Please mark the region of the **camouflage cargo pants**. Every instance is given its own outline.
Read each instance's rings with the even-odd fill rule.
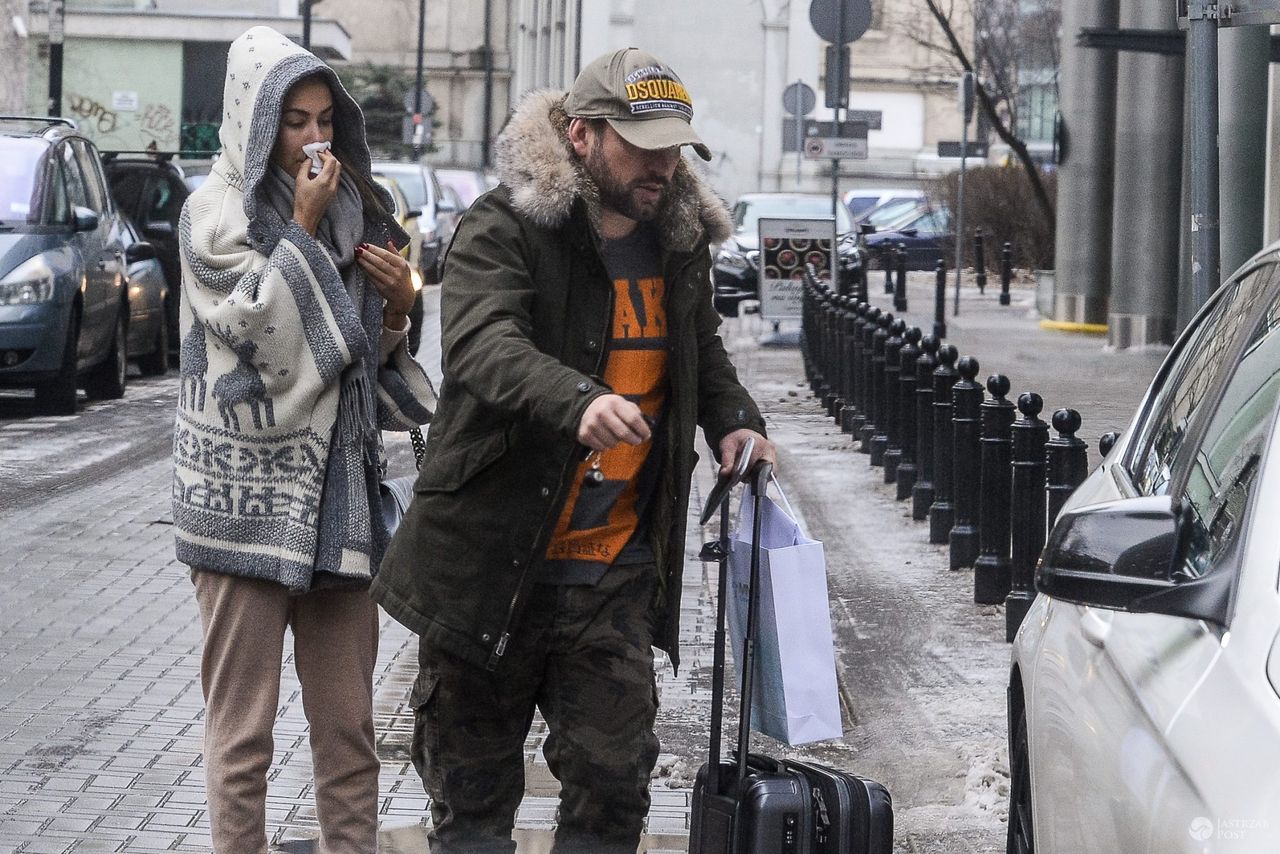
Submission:
[[[635,854],[649,805],[648,781],[660,747],[653,730],[657,706],[651,643],[657,579],[654,564],[612,567],[596,587],[539,584],[497,670],[490,672],[423,645],[411,703],[416,711],[412,757],[432,802],[431,852],[440,854],[508,854],[516,849],[511,837],[516,811],[524,793],[524,745],[536,707],[549,725],[543,753],[561,788],[555,854]]]

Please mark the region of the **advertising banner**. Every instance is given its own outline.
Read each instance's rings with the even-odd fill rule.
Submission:
[[[759,222],[760,268],[760,315],[767,320],[799,319],[801,315],[804,272],[807,264],[813,264],[818,279],[831,280],[835,239],[835,222],[833,218],[793,219],[761,218]]]

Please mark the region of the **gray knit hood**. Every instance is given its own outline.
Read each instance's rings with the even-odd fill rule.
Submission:
[[[278,130],[283,100],[289,89],[302,78],[313,75],[323,78],[330,88],[334,101],[334,151],[346,169],[369,175],[370,161],[363,114],[354,99],[348,94],[335,72],[317,57],[268,26],[251,27],[230,45],[223,103],[224,117],[218,134],[223,149],[214,168],[243,193],[244,212],[250,223],[249,237],[258,251],[269,252],[278,238],[256,215],[264,203],[262,181],[268,167]],[[375,185],[373,190],[382,194],[385,210],[392,210],[392,198],[383,187]]]
[[[595,184],[585,172],[568,139],[569,118],[564,109],[566,92],[550,90],[532,91],[521,100],[496,143],[496,167],[499,179],[511,189],[514,207],[541,227],[558,227],[568,221],[575,199],[583,198],[594,221],[599,223],[599,196]],[[724,241],[732,232],[731,220],[723,202],[682,158],[672,179],[671,191],[658,220],[659,240],[669,250],[688,252],[696,248],[705,236],[712,242]]]

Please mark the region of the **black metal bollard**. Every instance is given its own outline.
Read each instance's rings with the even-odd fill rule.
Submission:
[[[1109,431],[1101,436],[1098,444],[1100,456],[1105,459],[1110,453],[1121,434],[1116,431]]]
[[[855,298],[850,300],[851,306],[844,319],[845,341],[842,357],[842,364],[845,375],[844,398],[838,421],[842,432],[847,434],[851,432],[851,423],[856,411],[855,403],[857,382],[856,366],[856,351],[858,324],[865,310],[865,304]]]
[[[800,348],[806,382],[810,385],[811,391],[815,390],[815,367],[813,363],[811,348],[813,333],[813,302],[814,296],[811,276],[806,272],[802,287]]]
[[[949,535],[950,557],[950,569],[956,570],[973,565],[978,555],[978,533],[980,521],[980,409],[984,396],[983,387],[974,381],[980,369],[977,359],[967,356],[958,361],[957,369],[961,378],[952,389],[953,405],[953,479],[955,518]]]
[[[838,426],[847,392],[848,377],[847,362],[845,357],[847,316],[850,310],[850,301],[848,296],[834,296],[831,325],[831,351],[833,379],[832,401],[827,411]]]
[[[871,306],[864,301],[859,303],[857,316],[854,322],[852,345],[852,411],[848,420],[848,432],[856,442],[860,435],[860,431],[866,419],[866,402],[864,372],[866,337],[870,321]]]
[[[885,273],[884,294],[889,295],[894,294],[894,271],[896,267],[896,248],[887,241],[880,246],[881,258],[881,266]]]
[[[899,410],[898,427],[899,434],[898,447],[899,460],[897,464],[895,480],[897,485],[896,498],[900,501],[910,498],[917,476],[916,453],[917,432],[916,409],[917,364],[920,354],[919,343],[923,335],[918,327],[912,326],[904,334],[904,342],[900,352],[899,392],[898,399]]]
[[[820,325],[822,333],[821,346],[824,382],[821,392],[821,400],[824,411],[829,415],[833,405],[837,380],[836,373],[837,368],[833,355],[833,345],[834,307],[837,296],[827,283],[820,284],[823,294]]]
[[[1075,409],[1059,409],[1052,415],[1052,425],[1059,435],[1049,440],[1046,447],[1047,469],[1047,482],[1048,524],[1051,529],[1063,505],[1074,490],[1087,476],[1087,443],[1075,436],[1082,423],[1080,414]]]
[[[941,258],[936,262],[935,273],[935,290],[933,336],[939,341],[945,340],[947,333],[945,318],[946,286],[947,273],[945,261]]]
[[[899,243],[897,248],[896,259],[897,264],[894,297],[894,305],[895,311],[902,312],[908,311],[908,302],[906,284],[908,253],[905,243]]]
[[[999,303],[1006,306],[1011,304],[1010,289],[1013,268],[1012,263],[1012,246],[1011,242],[1005,242],[1002,247],[1001,254],[1001,292],[999,298]]]
[[[853,436],[859,443],[859,453],[870,454],[870,438],[874,430],[875,390],[874,379],[874,349],[875,335],[880,329],[880,320],[883,314],[880,308],[872,306],[868,312],[862,336],[862,353],[859,378],[861,402],[860,407],[862,419]]]
[[[940,342],[930,334],[922,339],[920,345],[921,353],[915,362],[916,382],[914,394],[916,441],[915,480],[911,492],[913,504],[912,515],[915,521],[927,520],[934,495],[933,428],[934,376]],[[901,484],[902,471],[900,466],[899,476]]]
[[[894,321],[893,314],[885,312],[877,320],[877,328],[872,335],[872,342],[869,375],[868,373],[871,409],[868,423],[864,426],[862,434],[862,445],[871,456],[870,465],[877,466],[883,462],[876,454],[873,438],[883,432],[884,418],[884,387],[885,345],[890,335],[889,330]]]
[[[987,282],[987,273],[985,264],[984,237],[981,227],[975,229],[974,240],[976,283],[980,293],[984,295]]]
[[[1034,577],[1035,567],[1046,538],[1046,444],[1048,440],[1048,425],[1037,417],[1043,408],[1043,400],[1037,393],[1024,393],[1019,397],[1017,406],[1022,416],[1011,428],[1012,439],[1011,589],[1006,599],[1006,642],[1012,641],[1034,598]]]
[[[981,405],[982,419],[979,554],[974,566],[974,602],[978,604],[998,604],[1004,602],[1011,585],[1010,531],[1012,438],[1011,427],[1015,418],[1015,405],[1006,399],[1010,386],[1009,380],[1001,374],[994,374],[987,380],[987,390],[993,396]]]
[[[885,397],[884,401],[885,421],[883,434],[884,440],[882,456],[885,483],[895,483],[897,468],[901,458],[900,442],[900,391],[901,355],[906,327],[905,321],[898,318],[890,329],[891,337],[886,341],[884,374],[885,382]],[[873,456],[876,452],[874,446],[878,437],[873,437]]]
[[[934,496],[929,510],[930,532],[930,543],[937,544],[947,543],[954,520],[954,508],[952,486],[954,482],[953,433],[953,387],[959,376],[955,368],[959,353],[953,345],[942,345],[938,352],[938,366],[933,373],[933,490]]]

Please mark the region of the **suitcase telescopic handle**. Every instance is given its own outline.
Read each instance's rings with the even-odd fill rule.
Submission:
[[[773,469],[772,464],[766,460],[759,460],[751,474],[753,498],[752,530],[747,623],[742,658],[741,690],[737,758],[737,778],[740,784],[746,778],[749,749],[751,705],[755,666],[755,644],[758,633],[759,611],[759,591],[761,568],[761,543],[763,516],[763,506]]]

